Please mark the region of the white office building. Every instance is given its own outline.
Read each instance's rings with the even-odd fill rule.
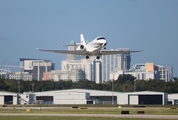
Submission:
[[[172,80],[173,78],[173,68],[171,67],[166,67],[161,65],[157,65],[158,69],[159,76],[158,76],[160,80],[167,81],[165,82]]]
[[[55,70],[51,71],[51,80],[57,81],[64,80],[73,80],[71,81],[76,82],[80,80],[85,80],[85,72],[81,69],[73,69],[69,70],[64,70],[66,71],[62,70]]]
[[[54,63],[53,63],[49,60],[37,59],[21,58],[20,59],[20,63],[23,67],[24,68],[23,71],[25,72],[29,72],[27,73],[32,74],[32,79],[35,80],[41,81],[43,78],[43,73],[47,72],[51,72],[49,71],[54,70]]]
[[[74,60],[66,60],[62,61],[61,67],[62,65],[62,71],[71,71],[73,69],[83,69],[81,70],[85,71],[86,78],[85,79],[93,81],[97,83],[102,83],[101,80],[101,76],[102,74],[101,69],[102,71],[101,67],[102,63],[98,61],[95,61],[92,56],[90,59]]]
[[[10,72],[11,73],[10,69],[0,69],[0,77],[4,79],[8,79],[9,77]]]
[[[27,72],[17,72],[9,74],[9,79],[20,80],[31,81],[32,79],[32,74],[31,74]]]
[[[119,70],[128,70],[130,69],[130,65],[131,59],[130,54],[115,54],[113,55],[106,55],[102,56],[102,78],[103,82],[106,81],[110,80],[110,75],[112,71],[113,73],[116,69]],[[129,49],[127,48],[119,48],[117,49],[110,49],[110,51],[116,51],[114,50],[120,51],[124,50],[125,52],[126,50],[129,51]]]
[[[102,68],[102,63],[100,61],[96,61],[95,64],[95,82],[99,84],[103,83],[102,82],[102,70],[101,66]]]
[[[113,72],[110,73],[110,79],[112,79],[117,80],[119,76],[125,74],[129,74],[135,77],[136,79],[141,80],[148,80],[152,79],[157,80],[163,80],[167,82],[168,81],[172,80],[173,77],[172,72],[173,74],[172,67],[166,67],[158,65],[154,65],[154,63],[148,63],[148,62],[144,64],[135,64],[132,69],[126,70],[121,70],[117,69]]]
[[[72,69],[79,69],[79,68],[85,71],[86,75],[86,79],[93,81],[97,83],[102,83],[109,80],[110,78],[110,73],[116,70],[127,70],[130,68],[130,64],[131,60],[130,54],[116,54],[114,55],[105,55],[101,57],[100,61],[99,63],[96,59],[95,61],[95,56],[91,57],[89,58],[91,59],[84,59],[86,58],[79,60],[72,60],[70,59],[74,59],[74,56],[68,56],[66,57],[70,60],[67,60],[62,61],[62,71],[68,71]],[[116,51],[114,50],[120,51],[125,50],[123,51],[128,50],[129,52],[129,49],[127,48],[120,48],[116,49],[109,49],[112,51]],[[70,47],[67,49],[73,50],[75,49]],[[76,44],[72,42],[71,44]]]

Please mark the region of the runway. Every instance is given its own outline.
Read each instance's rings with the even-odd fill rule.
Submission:
[[[100,117],[115,118],[143,118],[158,119],[173,119],[178,120],[178,115],[129,115],[128,113],[128,115],[108,114],[39,114],[23,113],[0,113],[0,116],[65,116],[80,117]]]

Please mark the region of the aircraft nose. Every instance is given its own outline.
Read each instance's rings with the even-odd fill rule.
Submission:
[[[102,46],[106,46],[107,44],[106,40],[102,40],[101,44],[102,42]]]
[[[107,41],[105,41],[104,46],[108,45],[107,44]]]
[[[107,44],[106,40],[98,40],[95,42],[101,45],[104,46]]]

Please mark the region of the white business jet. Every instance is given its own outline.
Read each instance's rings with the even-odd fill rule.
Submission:
[[[139,51],[125,51],[123,50],[119,51],[101,50],[102,48],[106,49],[107,42],[105,38],[101,36],[100,36],[96,38],[92,41],[87,44],[86,44],[83,34],[82,35],[81,33],[80,38],[81,43],[80,43],[73,45],[72,46],[78,46],[76,50],[72,51],[66,50],[49,50],[41,49],[37,48],[37,50],[48,52],[53,52],[55,53],[68,54],[83,55],[87,58],[85,59],[89,59],[90,56],[96,56],[96,59],[99,60],[100,58],[100,56],[104,55],[121,54],[129,54],[135,52],[140,52],[143,50]],[[72,45],[63,45],[66,46],[70,46]]]

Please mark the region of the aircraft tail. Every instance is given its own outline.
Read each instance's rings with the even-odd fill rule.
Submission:
[[[81,34],[80,37],[80,46],[77,46],[79,47],[75,50],[85,50],[86,48],[86,44],[83,34]]]
[[[83,34],[80,35],[80,40],[82,45],[86,46],[86,44]]]

